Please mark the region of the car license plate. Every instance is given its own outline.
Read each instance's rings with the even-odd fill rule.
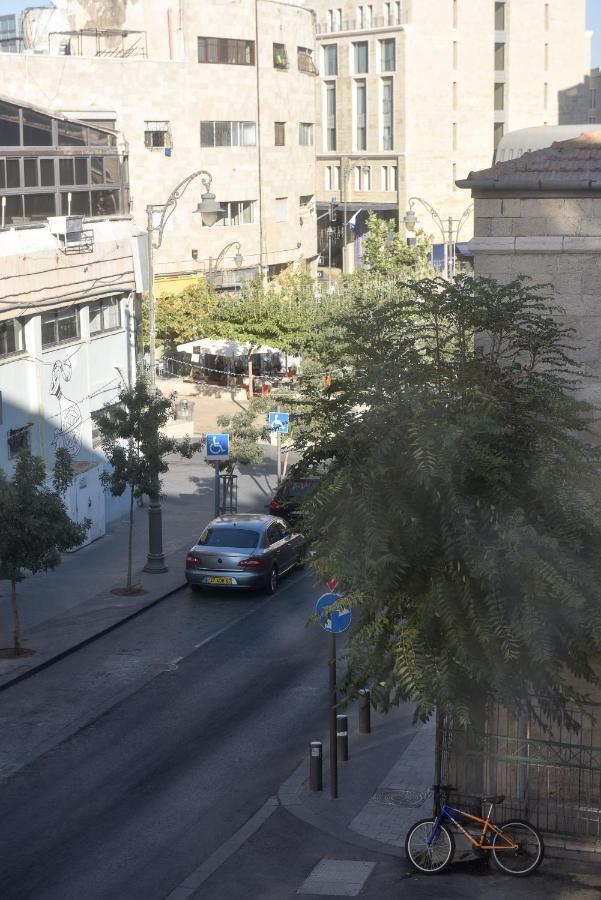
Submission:
[[[207,583],[212,584],[230,585],[233,584],[233,579],[230,577],[207,577]]]

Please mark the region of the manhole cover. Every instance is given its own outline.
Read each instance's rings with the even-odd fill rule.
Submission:
[[[423,805],[424,801],[431,796],[431,791],[427,789],[421,791],[413,790],[389,789],[380,789],[374,793],[371,799],[382,804],[393,806],[418,808]]]

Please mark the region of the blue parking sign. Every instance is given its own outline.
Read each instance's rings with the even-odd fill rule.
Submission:
[[[319,618],[321,626],[324,630],[334,634],[341,633],[348,629],[352,620],[352,614],[351,610],[347,608],[337,609],[328,609],[331,605],[337,602],[341,599],[341,595],[332,592],[324,594],[316,601],[315,612]]]
[[[206,457],[207,461],[213,461],[228,460],[230,449],[229,444],[230,438],[229,434],[221,433],[216,434],[207,434],[206,443]]]
[[[278,433],[286,434],[289,433],[289,413],[285,412],[268,412],[268,425],[270,429]]]

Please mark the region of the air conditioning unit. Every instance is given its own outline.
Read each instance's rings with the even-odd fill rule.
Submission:
[[[88,252],[93,252],[94,244],[94,234],[93,229],[84,230],[83,225],[83,216],[62,216],[48,218],[49,232],[57,237],[60,249],[65,253]]]

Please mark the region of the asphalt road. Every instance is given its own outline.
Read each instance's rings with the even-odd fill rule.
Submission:
[[[306,627],[315,594],[308,577],[297,573],[282,582],[274,598],[232,598],[229,610],[220,596],[198,597],[185,590],[135,621],[47,671],[0,697],[0,716],[5,726],[12,716],[16,728],[18,700],[37,696],[37,708],[64,692],[75,700],[79,695],[78,676],[89,681],[95,667],[107,672],[107,661],[134,644],[140,657],[154,652],[156,660],[133,678],[126,695],[111,706],[110,691],[102,701],[108,710],[3,781],[0,835],[0,896],[5,900],[161,900],[246,822],[278,788],[305,755],[307,738],[324,732],[327,699],[324,636],[316,626]],[[69,725],[68,721],[53,735],[48,715],[43,728],[50,743],[58,741]],[[212,612],[217,613],[220,633],[212,637]],[[22,734],[23,748],[36,755],[28,735]],[[181,629],[185,619],[190,630],[189,650]],[[161,648],[163,663],[158,665],[157,647]],[[64,718],[68,703],[58,707]],[[184,659],[172,657],[177,648]]]

